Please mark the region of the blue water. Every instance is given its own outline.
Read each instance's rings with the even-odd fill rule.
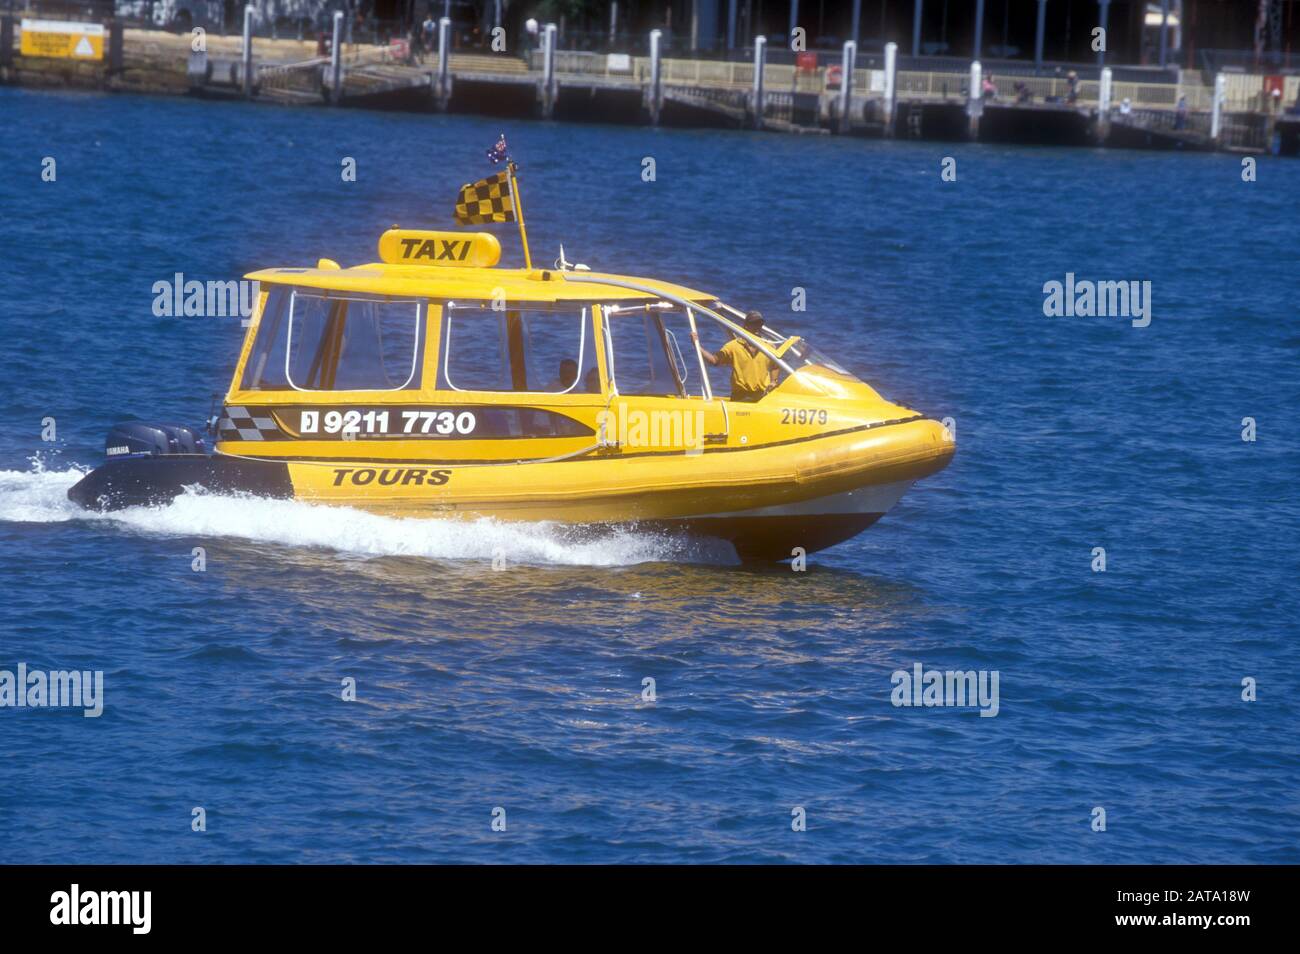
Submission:
[[[842,359],[895,400],[957,421],[958,457],[862,537],[810,558],[808,572],[737,566],[726,552],[681,549],[647,534],[576,545],[545,529],[395,520],[289,503],[187,496],[168,508],[89,517],[64,501],[65,489],[101,458],[105,428],[133,416],[201,422],[232,369],[242,333],[237,320],[153,317],[153,283],[173,276],[227,280],[260,266],[372,261],[377,234],[389,225],[448,227],[453,190],[483,169],[501,123],[460,118],[0,90],[0,342],[0,668],[104,670],[105,712],[0,708],[0,862],[1300,862],[1297,504],[1300,328],[1296,313],[1300,162],[1260,158],[1257,182],[1242,183],[1238,157],[972,146],[517,123],[507,129],[522,170],[534,249],[615,271],[671,277],[764,313]],[[1153,321],[1044,317],[1042,285],[1065,277],[1151,280]],[[1000,712],[891,706],[892,671],[923,666],[1000,672]],[[942,156],[957,158],[957,182],[939,180]],[[794,287],[807,289],[808,312],[789,313]],[[341,182],[340,162],[356,158],[359,181]],[[40,181],[44,156],[57,159],[57,182]],[[656,158],[658,181],[640,181],[644,156]],[[1091,572],[1093,547],[1106,548],[1107,572]],[[1257,419],[1258,440],[1242,441],[1242,417]],[[1241,701],[1244,677],[1257,679],[1258,701]],[[190,831],[193,808],[206,809],[207,832]],[[346,677],[357,680],[358,702],[339,700]],[[490,568],[497,546],[512,554],[506,571]],[[207,548],[207,572],[190,570],[197,546]],[[794,807],[806,809],[807,832],[791,831]],[[1093,808],[1106,809],[1106,831],[1091,830]],[[643,678],[656,680],[657,701],[642,701]]]

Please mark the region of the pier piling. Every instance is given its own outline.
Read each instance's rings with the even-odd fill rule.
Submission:
[[[252,30],[255,11],[253,5],[245,6],[244,16],[242,58],[242,84],[243,96],[247,99],[252,97],[253,90],[252,75]]]
[[[1097,116],[1095,132],[1096,140],[1099,145],[1104,144],[1109,133],[1111,104],[1112,98],[1112,70],[1109,66],[1101,69],[1098,98]]]
[[[765,36],[757,36],[754,40],[754,77],[752,99],[753,121],[755,129],[762,129],[764,125],[765,104],[764,75],[766,60],[766,47],[767,41]]]
[[[849,40],[844,43],[842,56],[839,113],[839,133],[844,134],[851,132],[852,114],[852,98],[853,78],[856,62],[856,42]]]
[[[889,138],[893,135],[896,100],[897,53],[898,47],[897,43],[891,41],[884,46],[884,135]]]
[[[647,91],[647,105],[652,125],[658,126],[662,102],[661,65],[661,53],[662,31],[654,28],[650,33],[649,39],[650,59],[650,74],[649,87]]]
[[[1216,145],[1220,141],[1222,129],[1222,108],[1226,95],[1226,77],[1220,72],[1215,77],[1211,117],[1211,125],[1210,138]]]
[[[451,20],[447,17],[441,17],[438,22],[438,68],[435,98],[437,107],[442,110],[446,109],[451,96],[450,41]]]
[[[543,118],[549,119],[553,116],[557,92],[555,62],[557,27],[555,23],[547,23],[543,29],[543,69],[542,110]]]
[[[969,138],[973,141],[978,140],[980,120],[983,111],[982,88],[982,69],[980,61],[974,60],[970,66],[967,111],[969,122]]]
[[[343,33],[343,23],[344,15],[342,11],[335,11],[333,18],[330,71],[329,98],[331,104],[336,105],[341,101],[342,93],[341,44]]]

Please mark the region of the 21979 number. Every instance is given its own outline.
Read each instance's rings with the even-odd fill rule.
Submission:
[[[828,420],[828,414],[827,410],[807,409],[798,409],[784,408],[782,412],[781,424],[825,424]]]

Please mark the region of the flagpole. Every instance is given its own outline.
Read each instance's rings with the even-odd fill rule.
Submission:
[[[526,269],[531,270],[531,257],[526,232],[525,220],[516,179],[516,164],[511,160],[508,164],[508,177],[515,214],[519,227]]]

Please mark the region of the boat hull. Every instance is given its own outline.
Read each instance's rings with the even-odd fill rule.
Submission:
[[[135,506],[156,506],[168,504],[191,487],[200,487],[209,492],[220,494],[248,494],[261,497],[289,499],[295,495],[287,464],[283,462],[200,454],[169,454],[165,455],[111,459],[88,474],[68,491],[69,500],[87,509],[102,511],[119,510]]]
[[[914,481],[946,467],[954,449],[938,422],[918,419],[889,426],[862,428],[774,446],[668,454],[600,452],[569,460],[482,465],[440,465],[437,461],[351,460],[275,460],[228,456],[167,455],[110,461],[69,490],[69,498],[85,507],[107,510],[166,503],[194,485],[216,493],[240,493],[350,507],[400,517],[490,517],[503,520],[548,521],[581,526],[630,526],[728,540],[745,560],[791,559],[800,549],[809,554],[853,537],[887,513]]]

